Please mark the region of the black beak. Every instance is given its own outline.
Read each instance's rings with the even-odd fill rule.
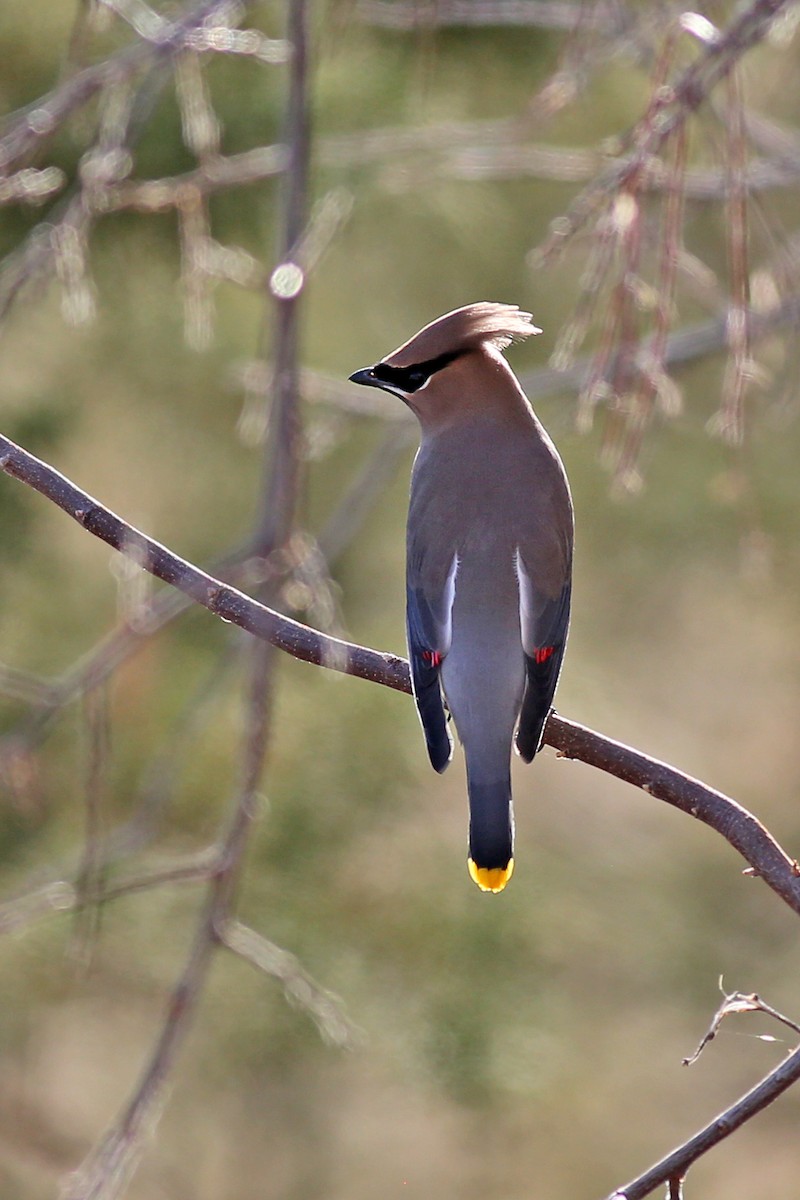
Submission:
[[[380,381],[376,378],[372,366],[358,370],[349,376],[349,380],[354,383],[366,386],[381,387]]]

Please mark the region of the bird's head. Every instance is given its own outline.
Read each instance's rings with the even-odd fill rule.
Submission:
[[[441,414],[440,409],[463,408],[473,397],[476,403],[485,403],[486,391],[484,373],[488,366],[496,376],[499,365],[512,381],[513,376],[499,355],[513,340],[541,332],[532,322],[532,314],[520,311],[516,306],[481,301],[450,312],[427,325],[401,346],[372,366],[361,369],[350,376],[352,382],[381,389],[395,395],[410,407],[423,423]]]

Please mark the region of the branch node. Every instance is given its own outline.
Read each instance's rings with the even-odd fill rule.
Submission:
[[[101,507],[95,504],[92,504],[85,507],[79,507],[74,511],[75,519],[87,530],[92,531],[92,525],[97,517],[103,517],[104,511]]]

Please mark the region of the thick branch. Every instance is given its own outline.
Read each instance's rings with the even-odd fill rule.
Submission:
[[[767,830],[750,812],[722,793],[660,761],[559,716],[549,720],[545,740],[568,758],[577,758],[637,787],[705,823],[722,835],[795,912],[800,913],[800,870],[796,861],[789,858]]]
[[[49,466],[0,435],[0,468],[48,497],[93,534],[130,557],[155,576],[176,587],[226,621],[230,621],[297,658],[405,692],[411,692],[407,660],[330,637],[279,614],[202,571],[131,527]],[[795,912],[800,913],[800,886],[797,863],[789,857],[755,817],[731,799],[670,766],[552,713],[546,728],[545,741],[566,757],[580,760],[625,780],[711,826],[739,852],[756,872]]]
[[[323,635],[292,619],[281,615],[187,562],[135,529],[73,484],[62,475],[0,434],[0,469],[20,479],[51,500],[91,533],[119,551],[131,557],[152,574],[180,590],[224,620],[235,624],[301,660],[335,669],[403,691],[410,691],[407,662],[399,657],[385,654]]]

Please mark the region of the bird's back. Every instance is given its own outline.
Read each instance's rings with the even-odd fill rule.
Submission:
[[[442,666],[442,683],[458,730],[474,729],[473,741],[492,743],[498,755],[508,752],[524,689],[525,665],[520,628],[520,600],[516,561],[521,552],[528,572],[542,590],[555,597],[562,587],[570,546],[553,513],[563,511],[566,485],[560,462],[537,422],[500,423],[490,417],[479,417],[424,438],[414,466],[409,515],[409,586],[448,573],[455,552],[457,560],[451,622],[451,644]]]

